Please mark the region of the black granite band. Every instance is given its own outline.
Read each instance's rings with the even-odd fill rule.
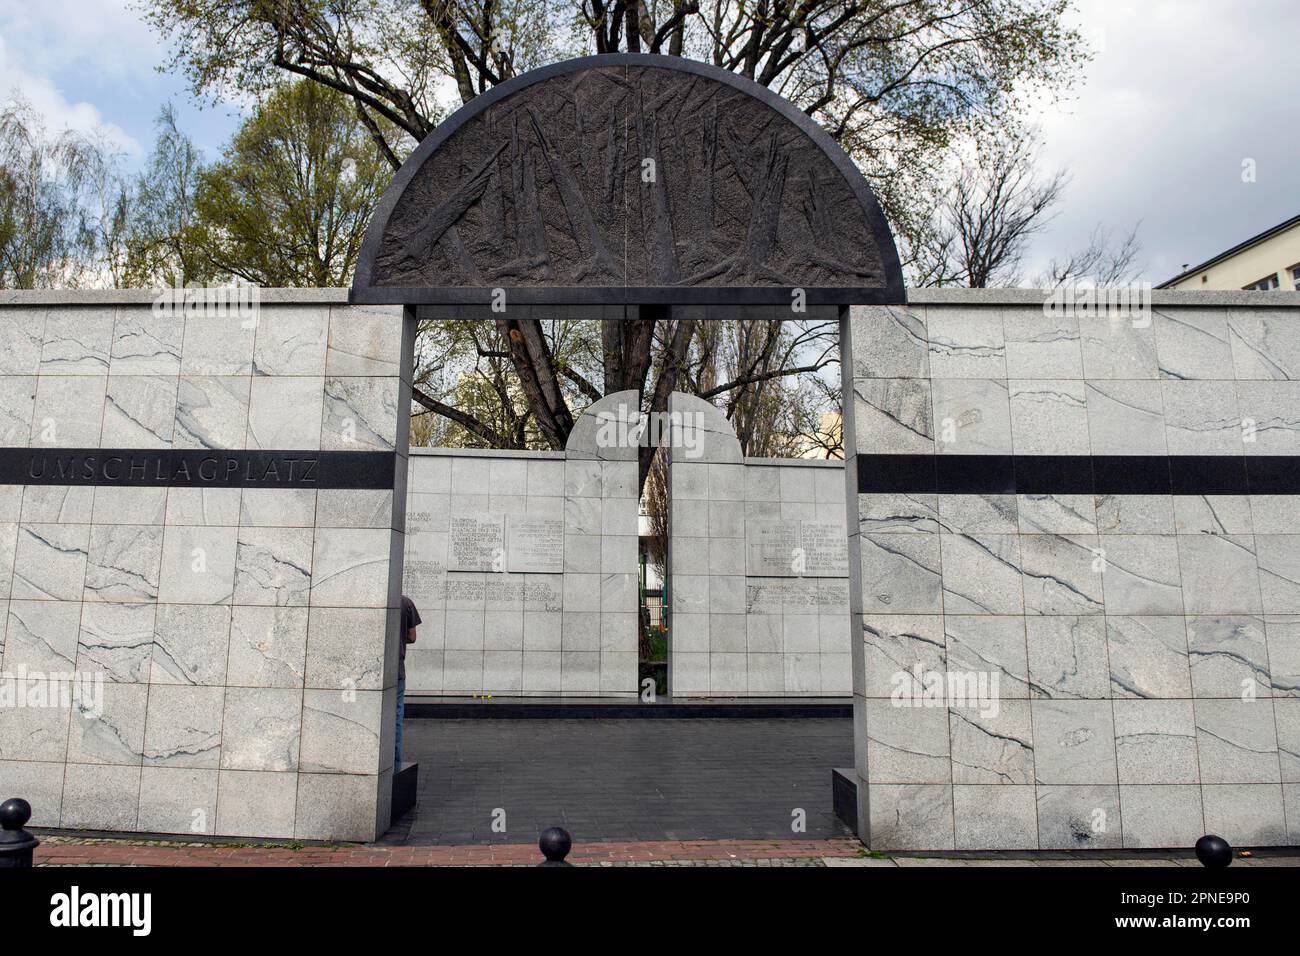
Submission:
[[[910,455],[858,455],[856,460],[858,493],[953,494],[1170,494],[1179,495],[1300,494],[1300,456],[1116,456]]]
[[[70,448],[0,448],[0,484],[13,485],[220,487],[346,489],[392,489],[395,470],[395,452],[353,451]]]

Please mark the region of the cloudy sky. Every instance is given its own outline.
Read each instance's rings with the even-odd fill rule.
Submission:
[[[1078,20],[1097,52],[1075,94],[1042,110],[1045,168],[1068,167],[1073,180],[1058,215],[1034,243],[1025,272],[1032,274],[1049,260],[1083,244],[1096,224],[1122,230],[1139,221],[1146,278],[1158,282],[1300,211],[1300,2],[1289,0],[1076,0]],[[188,98],[182,79],[158,71],[166,51],[125,0],[0,0],[0,100],[17,90],[44,114],[50,127],[102,128],[135,164],[147,153],[159,104],[171,99],[179,109],[183,126],[211,159],[237,125],[238,115],[230,105],[201,109]],[[1255,182],[1242,182],[1244,160],[1254,160]]]

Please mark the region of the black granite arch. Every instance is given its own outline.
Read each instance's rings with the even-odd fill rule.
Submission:
[[[733,73],[681,57],[641,54],[589,56],[537,69],[491,89],[449,117],[413,152],[377,205],[363,245],[350,296],[355,303],[490,305],[495,289],[505,289],[510,304],[709,305],[790,305],[795,289],[802,289],[807,303],[827,305],[902,303],[906,300],[895,244],[877,201],[855,164],[811,118],[772,91]]]

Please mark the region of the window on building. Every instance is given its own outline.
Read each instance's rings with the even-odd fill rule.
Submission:
[[[1300,291],[1300,263],[1288,269],[1291,276],[1295,290]]]
[[[1269,291],[1279,289],[1280,282],[1277,274],[1273,274],[1243,288],[1246,291]]]

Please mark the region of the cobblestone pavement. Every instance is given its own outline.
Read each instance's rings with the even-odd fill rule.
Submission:
[[[587,718],[583,719],[411,719],[405,725],[404,759],[420,762],[417,809],[395,825],[381,842],[390,845],[509,844],[529,840],[548,826],[565,826],[577,842],[810,839],[831,839],[852,836],[832,813],[831,769],[853,764],[853,731],[851,718],[688,719]],[[805,829],[792,829],[797,819]]]
[[[410,846],[187,843],[46,835],[36,853],[37,866],[473,866],[531,865],[541,861],[535,844],[504,844],[469,846]],[[872,855],[853,839],[824,840],[738,841],[663,841],[583,844],[575,846],[568,859],[576,865],[606,866],[875,867],[946,867],[1177,866],[1200,867],[1191,854],[1134,854],[1109,856],[1053,854],[945,858]],[[1235,859],[1233,866],[1300,866],[1300,855],[1263,853]]]

